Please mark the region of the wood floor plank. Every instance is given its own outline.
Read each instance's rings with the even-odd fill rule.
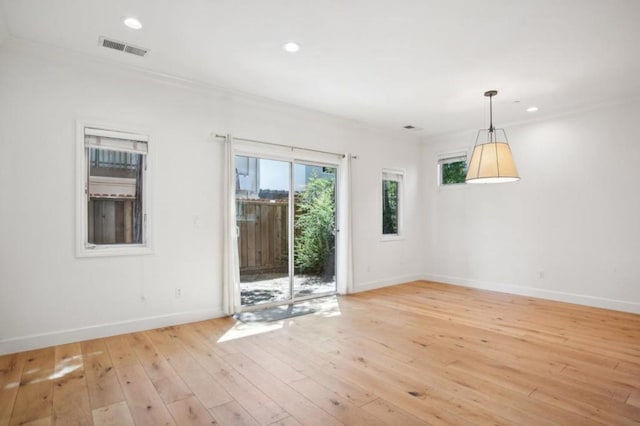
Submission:
[[[406,426],[419,426],[424,425],[423,421],[397,407],[384,399],[379,398],[361,407],[366,411],[377,417],[377,418],[390,425],[396,424]]]
[[[331,302],[331,315],[308,315],[262,325],[239,323],[229,317],[59,346],[0,357],[0,426],[15,425],[85,424],[110,425],[215,424],[228,425],[383,424],[564,425],[640,424],[640,315],[421,281],[337,298]]]
[[[252,342],[252,339],[238,339],[238,340],[230,342],[232,346],[237,347],[238,351],[236,352],[247,356],[257,363],[263,366],[266,370],[286,383],[302,379],[306,377],[288,364],[270,353],[264,350],[264,348]]]
[[[173,402],[167,405],[167,406],[177,425],[193,425],[204,426],[217,424],[210,412],[208,411],[196,397],[192,396],[191,397]]]
[[[494,368],[489,368],[485,365],[480,365],[464,361],[457,361],[446,367],[451,370],[459,370],[462,375],[468,376],[473,376],[478,378],[486,383],[496,385],[502,387],[508,394],[508,399],[512,404],[516,402],[518,406],[523,407],[529,413],[535,414],[541,412],[545,413],[544,417],[540,417],[540,422],[547,420],[557,424],[566,424],[597,425],[598,423],[583,416],[554,405],[542,403],[535,399],[531,399],[529,396],[535,389],[530,382],[522,378],[518,375],[518,371],[502,366],[497,366]],[[493,397],[493,393],[488,394]]]
[[[626,403],[636,407],[640,409],[640,391],[635,391],[631,393],[626,401]]]
[[[190,331],[199,334],[210,346],[217,355],[222,356],[237,353],[237,347],[232,344],[223,342],[219,343],[220,338],[224,336],[228,330],[234,326],[237,322],[231,317],[213,321],[203,321],[189,326]]]
[[[121,389],[105,340],[101,339],[82,342],[81,347],[85,365],[85,370],[91,407],[93,411],[97,408],[109,406],[115,406],[116,403],[124,401],[124,396]]]
[[[362,352],[356,351],[350,351],[343,347],[334,354],[335,358],[350,368],[356,368],[374,374],[384,381],[385,385],[404,390],[408,394],[423,401],[429,401],[444,411],[459,414],[477,424],[493,424],[506,422],[502,412],[497,411],[479,401],[477,394],[470,397],[465,393],[465,386],[457,382],[451,382],[440,376],[440,371],[434,371],[429,374],[424,370],[420,371],[405,364],[403,367],[390,365],[388,358],[381,354],[370,354],[366,355]]]
[[[54,347],[25,352],[25,361],[19,387],[10,421],[10,425],[18,425],[41,419],[49,418],[52,414],[53,386],[52,376],[54,372]]]
[[[153,330],[146,333],[168,362],[187,385],[191,391],[195,394],[207,409],[233,401],[233,399],[225,389],[190,355],[175,336],[174,338],[171,329],[163,329],[161,330]]]
[[[357,346],[353,346],[346,342],[336,341],[334,345],[329,345],[325,342],[321,345],[334,361],[370,372],[374,372],[376,376],[384,380],[386,385],[406,390],[404,392],[419,394],[426,398],[439,400],[442,409],[452,412],[462,412],[478,424],[485,423],[490,424],[496,421],[505,421],[485,404],[478,403],[477,398],[470,398],[464,406],[460,406],[458,396],[465,388],[454,382],[450,382],[434,373],[429,375],[419,371],[413,371],[409,364],[394,363],[393,359],[381,353],[368,352]],[[439,390],[438,394],[431,392],[431,387]],[[472,405],[467,410],[466,405]]]
[[[149,338],[143,333],[135,333],[130,336],[129,343],[136,354],[145,371],[161,397],[166,404],[185,399],[193,395],[193,393],[167,361],[162,357]]]
[[[24,353],[20,353],[0,356],[0,426],[8,426],[14,406],[15,400],[20,386],[20,382],[26,358]]]
[[[561,381],[575,385],[575,386],[584,388],[604,396],[624,403],[635,389],[634,387],[625,383],[617,382],[613,376],[618,375],[613,371],[607,371],[607,376],[603,376],[596,372],[592,366],[589,370],[575,368],[571,366],[566,366],[556,378]]]
[[[298,371],[304,376],[311,378],[320,384],[326,387],[352,403],[359,406],[366,404],[378,398],[376,395],[356,384],[346,382],[339,377],[330,375],[327,370],[322,370],[314,366],[306,356],[301,356],[290,350],[288,346],[277,341],[270,334],[253,336],[250,338],[255,341],[257,346],[283,361]]]
[[[254,385],[268,396],[279,403],[287,412],[297,419],[311,425],[338,425],[341,423],[337,419],[298,392],[292,387],[282,382],[274,376],[267,372],[259,365],[255,363],[243,354],[234,354],[225,356],[230,365],[250,380]]]
[[[20,425],[44,418],[50,418],[52,414],[52,408],[53,386],[52,382],[47,380],[33,383],[23,386],[19,389],[11,418],[10,425]]]
[[[92,415],[94,426],[134,426],[135,424],[128,407],[126,401],[122,401],[92,410]]]
[[[311,378],[304,378],[290,383],[290,386],[316,405],[346,425],[384,425],[386,423],[367,411],[352,403],[338,394],[324,387]]]
[[[640,410],[635,409],[631,405],[627,405],[628,410],[619,411],[620,406],[613,407],[609,410],[602,410],[590,403],[582,401],[579,395],[564,395],[542,387],[537,389],[529,396],[545,403],[579,415],[589,419],[604,424],[618,425],[635,424],[640,423]]]
[[[362,387],[395,404],[419,418],[427,424],[437,424],[442,425],[459,424],[464,422],[462,418],[433,405],[427,404],[420,398],[409,394],[405,387],[399,387],[376,374],[375,372],[359,368],[354,368],[347,362],[331,356],[323,351],[315,352],[303,342],[296,340],[290,336],[283,338],[276,338],[282,345],[286,344],[292,353],[305,358],[322,371],[326,371],[331,376],[339,377],[348,383]]]
[[[128,336],[124,335],[117,336],[109,337],[104,339],[109,353],[112,364],[116,367],[124,367],[139,364],[138,358],[130,345]]]
[[[303,424],[298,421],[293,417],[287,417],[271,424],[268,426],[299,426]]]
[[[360,386],[342,380],[338,377],[328,374],[328,372],[310,366],[305,370],[303,371],[304,375],[321,385],[329,389],[337,394],[341,397],[346,399],[356,406],[362,406],[378,398],[376,394],[363,388]]]
[[[93,425],[89,399],[89,395],[81,347],[79,343],[74,343],[55,347],[55,364],[53,394],[53,420],[55,424]]]
[[[22,424],[22,426],[50,426],[55,424],[53,420],[52,416],[48,417],[47,417],[36,420],[30,421],[26,423]]]
[[[187,330],[183,329],[175,331],[187,349],[192,355],[213,377],[217,382],[257,420],[262,424],[269,424],[290,415],[279,405],[237,371],[220,359],[212,352],[208,343],[204,341],[195,333],[191,333]]]
[[[234,426],[257,426],[260,424],[236,401],[233,401],[211,408],[210,411],[220,425],[227,426],[225,425]],[[273,424],[280,420],[277,420],[273,423],[268,423]]]
[[[52,347],[26,352],[24,355],[26,360],[24,365],[23,372],[20,383],[21,386],[42,382],[50,380],[54,372],[54,361],[55,348]]]
[[[165,405],[149,379],[146,375],[141,365],[116,366],[116,372],[123,389],[124,394],[132,416],[136,425],[145,425],[154,426],[175,424]]]

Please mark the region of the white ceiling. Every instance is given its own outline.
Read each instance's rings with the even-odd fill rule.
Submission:
[[[486,113],[485,90],[499,89],[494,108],[496,125],[549,116],[602,103],[640,95],[640,0],[387,0],[55,0],[0,0],[9,31],[13,36],[43,42],[161,72],[274,99],[370,123],[397,128],[409,123],[425,129],[419,134],[425,136],[483,126]],[[149,56],[141,58],[99,47],[97,38],[102,35],[151,49]],[[144,25],[138,32],[127,28],[121,23],[126,16],[136,16]],[[303,46],[297,54],[284,53],[280,45],[293,39]],[[541,108],[536,114],[524,112],[531,104]]]

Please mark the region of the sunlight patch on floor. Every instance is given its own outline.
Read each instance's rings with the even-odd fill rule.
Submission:
[[[315,312],[311,314],[278,321],[266,322],[257,322],[245,323],[238,321],[223,335],[216,341],[220,343],[254,335],[266,333],[291,327],[299,324],[304,317],[315,316],[319,316],[327,318],[342,315],[339,306],[337,296],[330,296],[310,300],[299,303],[313,309]]]
[[[48,377],[48,379],[53,380],[63,377],[78,369],[82,367],[82,363],[77,365],[71,365],[65,366],[59,369],[53,374]]]
[[[257,322],[253,323],[245,323],[237,321],[235,325],[219,338],[217,342],[220,343],[241,338],[273,331],[283,328],[283,323],[287,320],[283,320],[266,323]]]

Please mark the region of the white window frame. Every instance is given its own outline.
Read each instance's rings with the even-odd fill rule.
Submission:
[[[106,136],[144,142],[148,143],[150,137],[142,132],[129,130],[116,125],[83,121],[76,121],[76,128],[76,253],[77,257],[123,256],[130,255],[142,255],[154,253],[151,246],[150,205],[149,186],[150,176],[149,147],[145,160],[145,170],[142,184],[143,192],[142,204],[143,208],[143,244],[120,244],[98,245],[88,243],[88,196],[87,179],[88,173],[85,140],[85,129],[92,129]]]
[[[445,189],[461,188],[466,186],[466,182],[459,183],[455,184],[444,184],[442,180],[442,165],[459,161],[463,160],[467,163],[469,158],[469,153],[466,151],[457,151],[455,152],[451,152],[444,154],[439,155],[436,169],[437,175],[437,184],[439,189]]]
[[[383,241],[395,241],[403,239],[403,225],[404,203],[405,170],[401,169],[390,169],[386,168],[382,170],[380,182],[378,187],[379,197],[379,220],[378,224],[382,242]],[[383,221],[383,209],[384,205],[382,185],[385,180],[394,180],[398,181],[398,204],[397,221],[398,229],[396,234],[383,234],[384,230],[382,229]]]

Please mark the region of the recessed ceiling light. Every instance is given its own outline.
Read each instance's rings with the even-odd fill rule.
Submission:
[[[131,17],[129,17],[124,20],[124,24],[128,27],[132,29],[138,30],[142,28],[142,24],[141,23],[138,19]]]
[[[292,53],[297,52],[300,50],[300,46],[298,43],[292,42],[287,42],[281,47],[287,52]]]
[[[534,106],[532,106],[526,109],[527,112],[534,112],[538,111],[538,107]]]

